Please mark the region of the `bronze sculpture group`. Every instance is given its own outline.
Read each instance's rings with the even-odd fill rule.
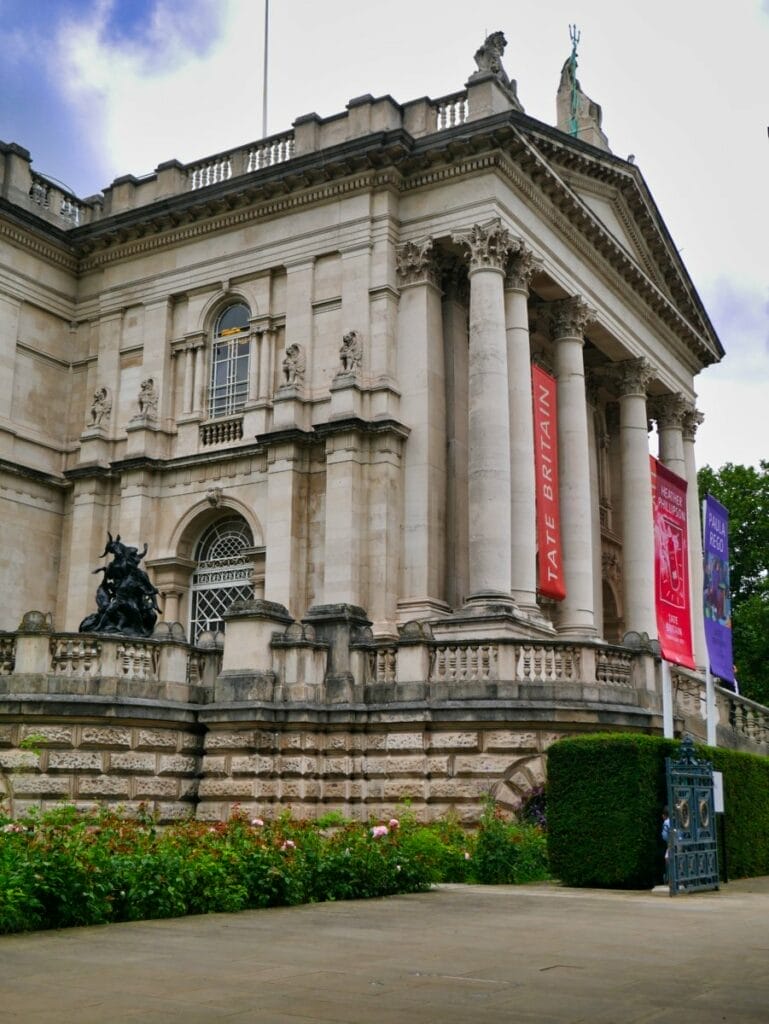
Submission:
[[[112,555],[112,560],[108,565],[97,568],[92,572],[104,574],[96,592],[97,611],[89,615],[80,623],[79,631],[147,636],[152,634],[160,610],[157,603],[157,590],[139,564],[147,552],[147,543],[141,552],[135,547],[128,546],[121,542],[120,534],[115,538],[108,532],[108,540],[102,556]]]

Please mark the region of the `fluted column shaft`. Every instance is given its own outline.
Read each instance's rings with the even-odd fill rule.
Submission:
[[[511,587],[513,596],[522,607],[534,608],[536,604],[536,532],[534,443],[528,307],[528,285],[531,275],[536,268],[536,262],[530,250],[521,248],[510,260],[505,281],[505,304],[508,374],[508,404],[510,420],[511,527]]]
[[[558,609],[558,632],[569,635],[590,636],[596,634],[593,591],[593,534],[591,520],[591,501],[589,443],[583,350],[585,328],[593,313],[581,299],[575,297],[553,303],[548,310],[555,349],[555,373],[557,381],[559,482],[563,561],[566,595]]]
[[[621,464],[624,609],[625,629],[657,637],[654,589],[654,544],[651,478],[648,444],[648,425],[646,401],[646,387],[652,376],[652,369],[645,359],[632,359],[620,364],[618,381],[620,394],[620,457]]]
[[[468,392],[468,422],[469,600],[475,602],[511,600],[511,472],[507,345],[505,321],[504,272],[508,255],[515,242],[497,220],[455,235],[455,240],[464,244],[470,251],[469,271],[470,289]]]

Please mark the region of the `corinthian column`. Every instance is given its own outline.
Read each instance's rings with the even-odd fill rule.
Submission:
[[[577,636],[591,636],[596,634],[593,584],[593,542],[589,442],[583,349],[585,328],[593,317],[593,310],[578,296],[547,304],[546,311],[555,348],[555,373],[557,381],[559,487],[563,560],[566,596],[559,605],[557,626],[559,633]]]
[[[683,428],[682,433],[685,470],[684,474],[687,481],[687,506],[690,584],[694,652],[696,664],[701,667],[705,667],[708,660],[704,626],[703,601],[703,559],[702,536],[694,443],[697,429],[704,419],[703,413],[696,409],[693,404],[687,403],[683,417]]]
[[[469,600],[475,603],[511,602],[511,474],[508,358],[505,320],[504,275],[509,253],[518,245],[498,218],[488,223],[455,233],[453,239],[467,249],[469,256],[470,305],[469,325],[468,422]]]
[[[398,375],[401,392],[401,413],[411,432],[405,447],[404,464],[404,502],[402,575],[399,614],[401,620],[426,617],[449,611],[445,599],[446,441],[445,376],[441,292],[432,239],[404,243],[396,249],[396,266],[400,291],[398,318]]]
[[[619,363],[616,370],[620,401],[620,454],[622,485],[622,518],[624,606],[625,629],[657,637],[654,591],[654,545],[651,479],[648,445],[648,425],[646,399],[646,388],[654,373],[647,360],[640,358]]]
[[[683,394],[676,393],[657,397],[650,402],[650,414],[657,424],[659,443],[659,458],[664,465],[680,477],[686,478],[683,439],[683,421],[688,407]]]
[[[529,280],[539,264],[532,251],[522,246],[509,260],[505,282],[505,302],[508,372],[508,405],[510,418],[511,490],[511,580],[513,597],[524,608],[536,609],[536,537],[533,415],[528,308]]]

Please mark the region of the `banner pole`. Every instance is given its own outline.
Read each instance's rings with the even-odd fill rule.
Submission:
[[[672,679],[669,662],[662,658],[661,665],[662,701],[663,717],[663,736],[666,738],[674,738],[673,710],[672,685]]]
[[[709,746],[717,746],[716,732],[715,703],[715,689],[713,677],[708,664],[706,667],[705,682],[706,680],[706,726],[707,732],[706,741]]]

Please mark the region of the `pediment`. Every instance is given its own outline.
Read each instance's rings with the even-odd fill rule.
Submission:
[[[634,164],[574,139],[560,131],[538,124],[528,123],[526,133],[531,155],[536,152],[546,169],[554,175],[552,192],[562,189],[561,205],[573,203],[572,217],[585,233],[609,236],[611,245],[618,247],[620,264],[627,259],[662,302],[668,304],[698,337],[707,352],[704,365],[724,356],[723,349],[702,302],[638,167]],[[603,244],[597,236],[596,241],[603,248]]]
[[[644,243],[642,234],[624,198],[617,189],[583,180],[569,180],[569,175],[565,177],[575,193],[590,209],[627,253],[669,298],[673,297],[666,283],[664,273]]]

